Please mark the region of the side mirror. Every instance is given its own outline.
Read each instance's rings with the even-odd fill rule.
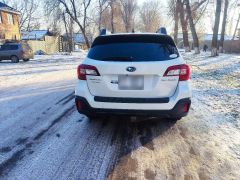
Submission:
[[[178,55],[176,54],[172,54],[168,56],[172,59],[174,59],[178,57]]]

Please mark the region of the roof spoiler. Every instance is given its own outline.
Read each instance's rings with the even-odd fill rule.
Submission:
[[[157,31],[156,33],[163,34],[167,35],[167,31],[165,27],[160,27]]]

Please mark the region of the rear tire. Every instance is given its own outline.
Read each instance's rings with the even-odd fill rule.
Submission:
[[[14,55],[15,56],[11,56],[11,62],[14,63],[19,63],[19,58],[18,57]]]
[[[23,59],[24,62],[26,62],[30,60],[31,59]]]
[[[97,120],[101,119],[101,116],[97,114],[93,113],[90,115],[91,114],[87,115],[86,115],[89,119],[90,120]]]
[[[175,122],[181,120],[182,117],[176,117],[172,118],[169,118],[169,120]]]

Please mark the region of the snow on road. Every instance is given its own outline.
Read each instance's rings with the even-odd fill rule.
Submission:
[[[76,80],[76,68],[85,53],[71,55],[37,56],[31,62],[15,64],[0,61],[0,179],[130,179],[240,179],[240,116],[240,56],[222,54],[216,58],[209,58],[208,52],[196,56],[191,53],[182,53],[192,69],[192,76],[193,94],[191,111],[188,116],[177,122],[170,122],[165,119],[150,119],[143,121],[132,122],[127,119],[108,117],[102,120],[92,121],[77,113],[74,104],[74,87]]]

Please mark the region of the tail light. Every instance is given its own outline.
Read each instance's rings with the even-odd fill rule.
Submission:
[[[78,75],[78,79],[81,80],[86,80],[86,76],[88,75],[95,76],[100,76],[100,75],[96,67],[94,66],[82,64],[80,66],[79,64],[77,71]]]
[[[20,55],[24,55],[24,53],[25,53],[22,49],[20,53],[22,54]]]
[[[179,76],[179,81],[184,81],[189,80],[190,76],[190,69],[188,65],[184,64],[180,65],[171,66],[169,67],[164,74],[164,77],[169,76]]]

